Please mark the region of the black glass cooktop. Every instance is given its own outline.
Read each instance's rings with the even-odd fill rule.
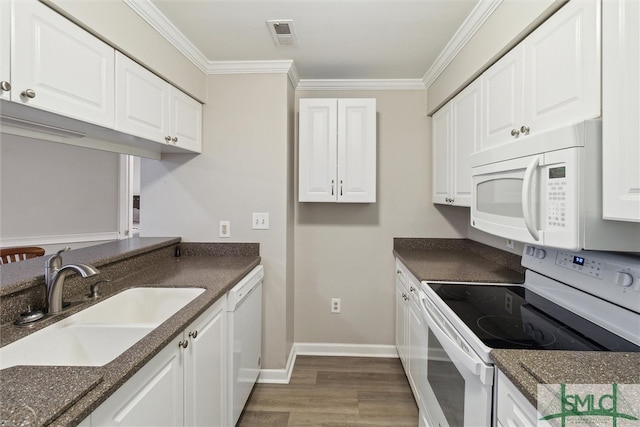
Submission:
[[[508,286],[428,283],[438,295],[487,347],[505,349],[553,349],[558,350],[625,351],[640,352],[640,347],[559,306],[521,286]]]

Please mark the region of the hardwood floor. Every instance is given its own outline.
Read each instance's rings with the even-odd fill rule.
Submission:
[[[328,427],[349,426],[418,426],[418,410],[400,361],[396,358],[325,357],[311,356],[298,356],[289,385],[269,384],[256,384],[237,425],[239,427],[324,426]]]

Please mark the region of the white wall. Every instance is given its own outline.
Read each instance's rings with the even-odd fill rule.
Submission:
[[[119,155],[113,153],[2,134],[0,140],[0,238],[3,246],[17,246],[25,243],[44,246],[43,242],[56,236],[65,236],[92,233],[113,233],[118,231],[118,189]],[[59,247],[65,242],[63,241],[53,247]]]
[[[394,343],[394,259],[392,253],[394,237],[464,237],[467,231],[468,209],[433,205],[431,199],[431,118],[424,116],[425,91],[380,91],[332,92],[298,91],[295,98],[316,97],[372,97],[377,99],[378,158],[377,179],[377,204],[296,203],[295,256],[295,342],[373,344],[390,345]],[[330,299],[334,297],[341,298],[342,314],[330,314]]]
[[[284,368],[288,355],[292,338],[292,287],[293,251],[291,245],[293,228],[291,224],[292,164],[291,111],[288,102],[292,95],[287,76],[283,74],[211,75],[208,79],[208,102],[203,111],[203,146],[201,155],[165,155],[161,161],[143,159],[141,163],[141,236],[181,236],[184,241],[199,242],[258,242],[265,270],[264,293],[264,313],[263,368]],[[268,212],[270,216],[270,230],[251,230],[252,212]],[[231,221],[231,239],[218,238],[218,223],[221,219]]]

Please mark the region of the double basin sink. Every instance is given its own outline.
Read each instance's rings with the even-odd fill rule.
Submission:
[[[8,345],[0,348],[0,369],[18,365],[63,366],[102,366],[112,361],[198,296],[205,291],[201,288],[133,288],[124,291]]]

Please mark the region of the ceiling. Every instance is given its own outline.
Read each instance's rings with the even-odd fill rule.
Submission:
[[[439,58],[452,39],[469,16],[482,2],[474,0],[189,0],[147,0],[146,8],[155,9],[155,27],[170,28],[174,44],[180,45],[203,70],[222,61],[272,61],[293,60],[299,78],[313,80],[336,79],[423,79]],[[298,41],[297,46],[276,46],[268,28],[266,20],[293,19]]]

